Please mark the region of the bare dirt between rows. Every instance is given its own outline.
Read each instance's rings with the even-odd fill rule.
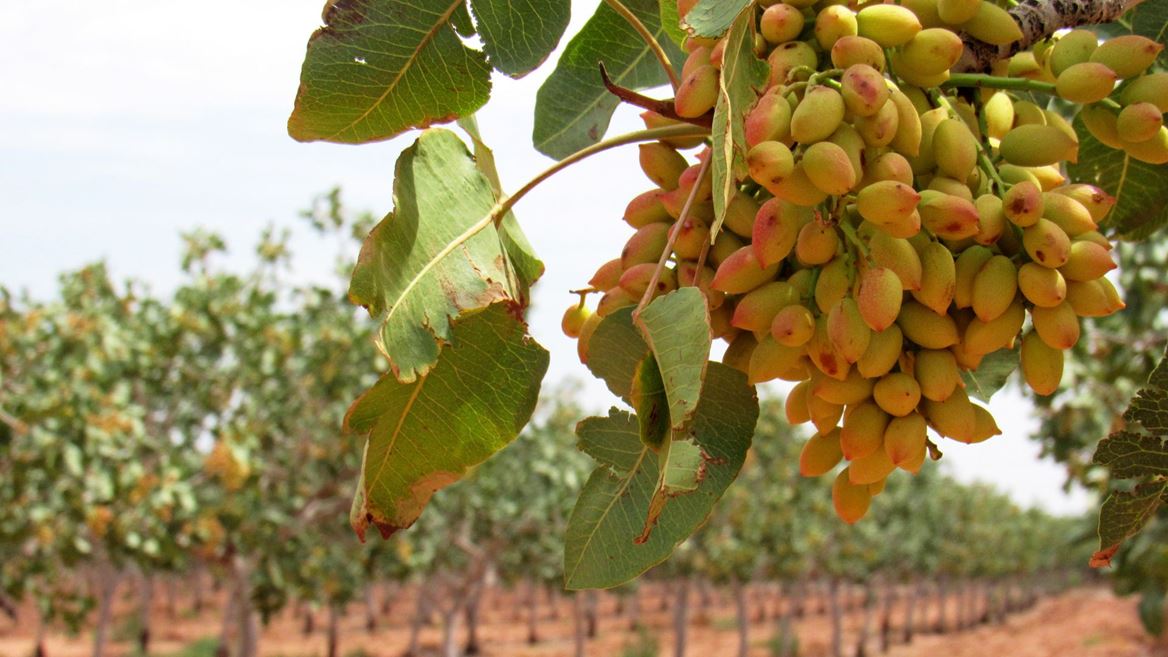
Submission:
[[[1033,608],[1010,616],[1005,622],[943,635],[917,635],[911,645],[892,645],[888,657],[1168,657],[1168,644],[1156,643],[1143,632],[1136,615],[1136,599],[1116,597],[1103,587],[1088,587],[1041,599]],[[504,657],[556,657],[573,655],[573,619],[570,600],[559,600],[557,614],[545,605],[539,627],[541,642],[528,646],[526,623],[518,618],[516,597],[501,592],[487,601],[479,633],[483,655]],[[404,652],[413,605],[406,598],[396,603],[373,634],[364,629],[364,607],[353,605],[341,622],[341,656],[396,657]],[[730,601],[721,598],[707,608],[693,604],[687,657],[736,656],[738,640]],[[310,635],[303,634],[303,620],[290,611],[281,614],[262,630],[260,657],[322,657],[326,654],[325,613],[318,613],[317,629]],[[172,619],[161,605],[155,610],[152,655],[169,655],[198,640],[218,636],[220,610],[214,606],[197,615],[181,611]],[[627,617],[615,615],[615,599],[606,596],[601,603],[597,638],[588,641],[587,654],[602,657],[619,657],[633,639]],[[812,615],[795,621],[800,656],[813,657],[829,654],[830,624],[827,615]],[[0,619],[0,657],[31,657],[34,631],[27,608],[19,624]],[[659,606],[660,595],[644,597],[642,619],[659,641],[660,655],[673,657],[672,614]],[[72,638],[54,629],[46,642],[46,657],[88,657],[91,650],[89,631]],[[107,656],[116,657],[134,655],[134,648],[124,628],[133,612],[132,596],[126,596]],[[769,642],[777,623],[774,619],[751,622],[751,657],[770,656]],[[855,609],[844,618],[846,655],[853,656],[862,615]],[[422,630],[423,655],[437,655],[442,629],[435,624]],[[869,657],[879,654],[875,640],[869,643]]]

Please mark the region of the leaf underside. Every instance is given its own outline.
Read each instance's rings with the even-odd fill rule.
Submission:
[[[586,24],[568,43],[553,72],[539,89],[536,100],[533,140],[536,149],[553,158],[560,159],[603,138],[612,115],[619,102],[604,86],[598,72],[599,63],[604,63],[614,83],[628,89],[641,89],[667,84],[668,77],[649,48],[631,26],[607,4],[601,4]],[[632,0],[624,2],[661,44],[676,69],[680,67],[685,55],[667,36],[661,24],[656,0]]]
[[[1113,149],[1096,140],[1085,127],[1080,118],[1076,116],[1073,127],[1080,136],[1079,162],[1068,165],[1072,180],[1097,185],[1116,198],[1116,204],[1102,222],[1104,228],[1124,239],[1137,241],[1145,239],[1168,224],[1168,168],[1135,160],[1121,150]]]
[[[570,0],[471,0],[470,5],[476,19],[479,34],[482,38],[485,51],[493,67],[512,77],[520,77],[538,67],[554,49],[569,23],[571,6]]]
[[[1020,351],[1018,347],[1013,349],[1000,349],[989,354],[984,357],[975,371],[959,370],[969,396],[988,403],[992,396],[1004,386],[1012,373],[1016,370],[1020,362]]]
[[[750,17],[753,18],[753,3],[749,0],[699,0],[686,15],[683,23],[694,36],[712,38],[720,37],[725,34],[737,17],[749,10]]]
[[[1091,559],[1091,566],[1106,566],[1124,541],[1141,531],[1168,497],[1168,412],[1168,359],[1162,359],[1152,373],[1146,386],[1137,393],[1124,415],[1126,426],[1100,441],[1092,460],[1095,464],[1109,467],[1112,479],[1134,481],[1130,490],[1116,490],[1109,494],[1100,511],[1099,528],[1100,548]]]
[[[648,344],[658,365],[668,404],[669,426],[678,430],[688,421],[697,407],[711,347],[709,316],[704,296],[697,287],[686,287],[656,298],[641,311],[638,321],[643,338]]]
[[[395,209],[367,237],[352,275],[349,293],[352,301],[367,308],[382,323],[378,342],[398,379],[406,383],[425,373],[436,361],[442,344],[450,340],[450,320],[465,310],[473,310],[500,301],[523,302],[527,285],[516,277],[516,269],[509,260],[512,253],[531,254],[516,224],[505,224],[503,236],[492,225],[467,238],[468,229],[488,215],[497,200],[490,182],[477,167],[461,140],[449,130],[428,130],[398,158],[394,182]],[[537,261],[521,260],[526,277],[538,274]]]
[[[389,139],[409,129],[449,121],[474,112],[487,101],[490,93],[490,68],[484,53],[465,47],[451,22],[465,7],[465,0],[336,0],[330,4],[324,16],[325,25],[310,36],[293,111],[288,121],[288,133],[300,142],[321,140],[344,143],[361,143]]]
[[[569,521],[565,542],[565,584],[568,589],[608,588],[625,582],[667,558],[674,548],[705,521],[716,502],[737,475],[749,447],[758,413],[758,400],[742,373],[717,363],[709,363],[703,395],[687,431],[675,436],[671,448],[685,442],[675,466],[666,473],[671,492],[685,488],[685,481],[692,483],[692,492],[670,498],[647,536],[645,531],[655,494],[659,489],[661,469],[658,455],[641,443],[636,416],[612,409],[607,417],[586,418],[577,428],[580,448],[601,463],[583,488]]]
[[[354,528],[362,539],[369,524],[376,526],[385,537],[415,522],[434,492],[460,479],[470,467],[477,465],[513,441],[532,414],[548,363],[548,353],[527,335],[526,326],[514,316],[507,304],[495,304],[485,309],[468,313],[454,322],[452,343],[444,348],[435,367],[424,376],[406,384],[387,374],[353,403],[345,419],[345,430],[367,436],[361,479],[350,516]]]

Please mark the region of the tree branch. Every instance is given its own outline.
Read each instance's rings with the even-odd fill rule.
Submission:
[[[1009,9],[1009,13],[1022,30],[1023,38],[1006,46],[995,46],[978,40],[967,34],[963,35],[965,49],[960,60],[952,69],[956,72],[988,72],[994,62],[1007,58],[1054,34],[1059,29],[1112,22],[1144,0],[1022,0],[1018,5]]]

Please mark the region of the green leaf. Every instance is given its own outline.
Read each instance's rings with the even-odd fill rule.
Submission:
[[[638,369],[643,361],[650,353],[649,348],[633,324],[631,317],[633,306],[616,310],[600,322],[588,343],[589,355],[587,366],[594,375],[604,381],[610,391],[631,404],[632,400],[631,394]]]
[[[1106,566],[1124,541],[1140,532],[1156,513],[1164,501],[1166,482],[1160,481],[1153,481],[1138,485],[1132,491],[1112,491],[1101,506],[1098,530],[1101,548],[1092,556],[1091,563],[1093,567]]]
[[[766,84],[768,66],[753,53],[754,31],[754,10],[752,5],[741,11],[727,35],[722,70],[719,79],[719,92],[711,128],[712,152],[711,170],[715,221],[711,229],[713,235],[721,228],[726,208],[737,192],[737,180],[746,177],[744,120],[746,114],[758,97],[756,90]]]
[[[669,426],[679,430],[689,419],[697,407],[711,347],[710,322],[707,306],[702,292],[697,287],[686,287],[656,298],[642,310],[638,320],[643,338],[650,348],[659,366],[669,407]]]
[[[1164,625],[1164,602],[1165,592],[1156,588],[1154,584],[1150,583],[1143,589],[1138,607],[1138,613],[1142,624],[1147,632],[1155,636],[1159,636],[1163,633]]]
[[[1168,0],[1145,0],[1128,11],[1124,18],[1131,26],[1130,33],[1144,36],[1163,45],[1168,37]],[[1157,58],[1155,67],[1160,68],[1168,67],[1168,54],[1163,49]]]
[[[548,353],[526,334],[526,326],[512,315],[507,304],[497,304],[465,315],[454,322],[452,343],[442,350],[441,359],[427,375],[407,384],[386,375],[354,402],[345,418],[345,429],[368,437],[360,489],[354,504],[354,527],[360,536],[371,523],[385,536],[414,523],[434,492],[460,479],[470,469],[510,443],[530,418],[548,362]]]
[[[678,11],[677,0],[661,0],[659,3],[659,12],[662,28],[672,41],[679,46],[683,46],[686,38],[687,34],[680,24],[680,20]]]
[[[699,0],[687,13],[684,24],[693,35],[700,37],[716,38],[724,35],[738,16],[749,13],[749,18],[753,18],[753,3],[748,0]]]
[[[1105,228],[1127,240],[1144,240],[1168,223],[1168,167],[1144,163],[1130,157],[1124,151],[1113,149],[1096,140],[1085,127],[1077,115],[1073,125],[1080,138],[1078,163],[1068,165],[1071,179],[1101,187],[1116,198],[1116,204],[1102,222]]]
[[[496,230],[490,226],[469,237],[467,232],[495,206],[495,194],[456,134],[446,130],[428,130],[398,158],[394,181],[395,210],[376,226],[365,241],[352,276],[349,293],[353,302],[364,306],[381,321],[379,344],[399,380],[406,383],[425,373],[436,360],[442,343],[450,340],[450,320],[464,310],[478,309],[499,301],[519,301],[524,295],[515,281],[507,249]]]
[[[1004,386],[1010,376],[1018,367],[1020,360],[1020,349],[1014,349],[1000,349],[985,356],[976,370],[972,371],[961,370],[960,374],[965,384],[966,391],[970,396],[983,401],[988,402],[994,394]]]
[[[519,299],[524,306],[528,304],[530,286],[541,277],[545,270],[544,263],[539,260],[521,228],[513,212],[508,211],[501,224],[502,231],[500,235],[519,284]],[[474,149],[474,160],[476,166],[488,181],[497,201],[503,199],[503,192],[492,149],[488,147],[482,138],[475,117],[473,115],[458,119],[458,124],[471,138]]]
[[[328,5],[324,18],[325,25],[310,37],[294,109],[288,121],[288,134],[300,141],[322,140],[345,143],[361,143],[389,139],[410,128],[424,127],[474,112],[488,100],[490,89],[490,68],[483,53],[465,47],[453,27],[451,21],[466,0],[335,0]]]
[[[672,499],[659,518],[651,536],[637,544],[659,479],[659,458],[640,442],[636,417],[614,409],[605,417],[588,418],[577,426],[581,449],[601,461],[580,494],[570,519],[565,541],[565,582],[568,589],[609,588],[629,580],[667,558],[674,548],[705,521],[714,505],[740,471],[758,416],[758,399],[742,373],[717,363],[709,364],[705,389],[688,431],[678,438],[698,446],[706,469],[694,492]]]
[[[554,49],[567,27],[570,17],[570,0],[471,0],[471,5],[483,43],[491,64],[497,69],[513,78],[521,77],[540,65]]]
[[[1119,480],[1134,480],[1137,484],[1129,491],[1113,491],[1102,505],[1099,521],[1100,548],[1091,559],[1093,567],[1107,565],[1124,540],[1133,536],[1141,530],[1168,496],[1168,433],[1168,358],[1164,358],[1154,369],[1146,386],[1138,391],[1124,415],[1126,427],[1113,433],[1098,443],[1092,462],[1109,468],[1112,478]]]
[[[532,142],[539,151],[553,158],[560,159],[603,138],[619,100],[604,88],[599,74],[599,63],[604,63],[614,83],[633,90],[668,84],[668,78],[650,49],[631,26],[606,4],[601,4],[583,28],[568,43],[553,72],[538,90]],[[676,69],[685,61],[683,52],[668,39],[660,23],[657,3],[653,0],[631,0],[624,3],[661,44]]]
[[[658,464],[659,472],[657,485],[649,504],[649,508],[640,535],[633,541],[640,545],[648,540],[668,502],[678,496],[694,492],[705,477],[706,465],[706,456],[700,447],[692,441],[684,440],[671,440],[665,443],[665,449],[658,451]]]
[[[633,408],[638,419],[640,440],[643,444],[655,451],[659,451],[670,435],[670,426],[668,408],[668,400],[660,369],[656,360],[650,355],[645,357],[636,371],[630,396]]]

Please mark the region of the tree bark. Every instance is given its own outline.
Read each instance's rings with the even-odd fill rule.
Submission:
[[[309,636],[315,632],[315,617],[313,605],[309,603],[305,603],[303,607],[304,616],[302,626],[302,634],[305,636]]]
[[[527,640],[528,644],[536,644],[539,640],[537,629],[538,615],[538,588],[533,578],[527,578],[527,585],[528,592],[526,597],[527,617],[528,635]]]
[[[256,657],[258,650],[259,631],[257,614],[251,602],[249,581],[248,583],[249,571],[248,566],[240,557],[235,558],[235,568],[237,583],[236,594],[238,598],[239,624],[240,630],[237,657]]]
[[[230,629],[236,617],[236,609],[237,601],[235,595],[229,595],[225,601],[218,643],[215,653],[216,657],[229,657],[230,651],[228,645],[230,638]]]
[[[947,631],[947,622],[946,603],[948,583],[943,577],[937,584],[937,616],[935,626],[936,633],[945,634]]]
[[[963,35],[965,46],[963,53],[953,70],[960,72],[988,72],[994,61],[1005,59],[1020,51],[1028,49],[1037,42],[1054,34],[1059,29],[1111,22],[1144,0],[1023,0],[1008,11],[1022,30],[1023,38],[1006,46],[995,46],[978,40],[968,35]]]
[[[923,584],[919,581],[910,584],[908,593],[905,598],[905,616],[903,632],[903,639],[905,644],[911,644],[914,636],[914,615]]]
[[[137,638],[140,655],[148,655],[151,638],[151,613],[154,591],[154,585],[152,577],[146,573],[141,574],[141,584],[139,618],[139,634]]]
[[[688,578],[682,578],[675,583],[674,628],[675,641],[674,652],[674,657],[684,657],[686,652],[687,632],[689,621],[688,617],[689,595],[690,582]]]
[[[166,610],[168,619],[173,620],[177,619],[178,615],[177,606],[177,587],[174,575],[164,578],[166,597]]]
[[[44,646],[47,630],[46,622],[39,610],[34,608],[34,613],[36,617],[36,630],[34,644],[33,657],[48,657]],[[15,615],[12,620],[16,620]]]
[[[786,585],[780,584],[780,597],[782,601],[779,607],[778,621],[772,642],[777,648],[775,652],[777,657],[792,657],[794,653],[794,639],[791,629],[791,619],[796,610],[794,596],[798,595],[799,585],[794,583]]]
[[[408,645],[403,657],[416,657],[419,655],[420,641],[420,633],[426,617],[429,612],[428,608],[427,597],[422,588],[420,586],[417,596],[415,615],[411,621]]]
[[[374,633],[377,627],[377,608],[375,592],[375,586],[371,583],[365,586],[364,593],[365,612],[366,616],[365,625],[367,632]]]
[[[339,623],[341,615],[337,603],[330,603],[328,608],[327,647],[327,657],[339,657],[338,647],[339,641]]]
[[[467,599],[465,606],[465,618],[467,626],[467,636],[464,648],[464,655],[478,655],[481,651],[478,635],[479,621],[479,614],[483,592],[482,588],[478,587]]]
[[[93,651],[93,657],[103,657],[107,640],[109,627],[112,615],[112,602],[120,579],[119,575],[112,565],[103,559],[97,567],[97,576],[99,592],[99,600],[98,615],[94,634]]]
[[[838,579],[833,578],[830,582],[828,586],[831,620],[831,653],[832,657],[843,657],[843,611],[840,596],[840,583]]]
[[[630,598],[627,610],[629,618],[629,627],[631,631],[637,631],[641,626],[641,615],[642,611],[641,590],[641,586],[637,585],[630,594]]]
[[[884,581],[881,605],[880,634],[880,653],[886,653],[891,646],[892,638],[892,615],[897,593],[895,583],[890,580]]]
[[[574,653],[575,657],[585,657],[586,651],[585,606],[584,599],[582,593],[578,592],[572,595],[574,624]]]
[[[738,657],[748,657],[749,649],[749,621],[748,616],[746,588],[737,578],[733,578],[731,584],[733,592],[736,611],[737,626],[739,638],[738,653]]]
[[[458,604],[452,601],[449,607],[442,610],[443,629],[442,648],[441,654],[445,657],[459,657],[459,653],[456,638],[456,632],[460,608]]]
[[[193,594],[192,607],[193,611],[196,615],[201,614],[205,606],[205,584],[203,574],[203,566],[200,564],[193,569],[191,576],[193,580],[192,585],[192,596]]]
[[[873,588],[869,584],[865,584],[862,590],[863,597],[862,604],[862,623],[861,628],[857,642],[856,653],[856,657],[865,657],[868,655],[867,646],[871,634],[872,626],[873,612],[875,608],[875,593]]]
[[[598,634],[598,593],[594,590],[589,590],[584,593],[585,603],[586,635],[588,639],[595,639]]]

